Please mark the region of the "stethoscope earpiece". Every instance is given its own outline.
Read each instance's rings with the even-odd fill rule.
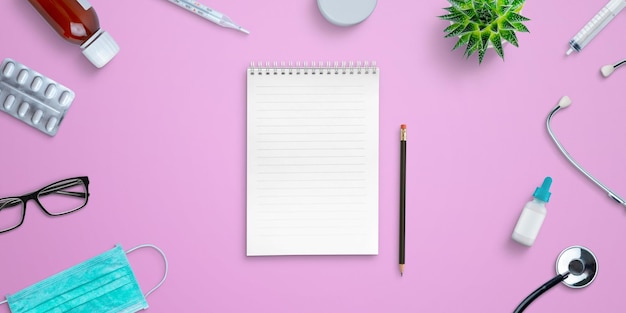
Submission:
[[[606,65],[602,67],[601,67],[600,71],[604,77],[608,77],[609,76],[614,72],[615,68],[613,65]]]
[[[610,76],[615,70],[624,64],[626,64],[626,59],[615,63],[616,64],[602,66],[600,70],[603,76],[606,77]]]

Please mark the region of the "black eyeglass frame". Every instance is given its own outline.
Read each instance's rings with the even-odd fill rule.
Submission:
[[[87,205],[90,194],[89,191],[89,178],[86,176],[80,176],[61,180],[48,185],[36,191],[21,196],[5,197],[0,198],[0,205],[5,200],[7,200],[8,204],[4,206],[0,206],[0,211],[4,208],[12,207],[19,204],[10,204],[10,202],[8,201],[20,199],[22,206],[22,216],[19,224],[11,228],[0,230],[0,234],[13,230],[22,225],[25,219],[27,202],[33,199],[41,209],[49,216],[54,217],[69,214],[77,211],[83,208]],[[43,206],[39,199],[40,196],[44,196],[61,190],[65,188],[76,186],[79,184],[78,183],[68,184],[62,184],[65,182],[70,183],[80,181],[85,187],[85,192],[62,191],[63,194],[71,196],[85,198],[85,202],[79,207],[69,211],[61,213],[51,213]]]

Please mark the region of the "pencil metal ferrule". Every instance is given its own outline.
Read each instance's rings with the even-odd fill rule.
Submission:
[[[400,136],[401,134],[400,138],[401,136],[400,140],[402,141],[406,141],[406,129],[401,129],[401,133]]]

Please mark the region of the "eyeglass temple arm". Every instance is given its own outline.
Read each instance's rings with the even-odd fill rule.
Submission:
[[[22,202],[15,199],[8,199],[6,204],[0,203],[0,211],[5,208],[9,208],[14,207],[20,204]]]
[[[626,202],[622,198],[607,187],[578,164],[565,149],[559,141],[556,136],[553,132],[551,128],[551,120],[555,113],[561,109],[561,105],[557,105],[549,114],[546,120],[546,124],[548,132],[550,136],[558,148],[563,154],[570,163],[589,179],[608,194],[608,196],[617,202],[626,207]]]
[[[63,189],[75,186],[83,183],[82,182],[82,181],[75,180],[73,181],[56,185],[45,189],[44,191],[40,192],[40,195],[48,195],[52,193],[57,193],[62,195],[66,195],[76,197],[84,198],[86,194],[87,193],[81,192],[67,191],[61,190]]]

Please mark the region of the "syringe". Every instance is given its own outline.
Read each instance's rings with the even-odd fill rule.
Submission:
[[[569,42],[570,48],[566,53],[566,55],[570,55],[574,50],[579,52],[626,6],[626,0],[611,0],[608,4],[603,7],[601,11],[594,16]]]

